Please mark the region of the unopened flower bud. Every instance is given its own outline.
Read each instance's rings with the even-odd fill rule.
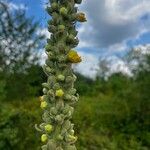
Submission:
[[[72,135],[67,135],[66,140],[66,141],[71,142],[75,142],[77,139],[77,137]]]
[[[70,96],[72,95],[66,94],[65,97],[66,100],[71,100],[72,97]]]
[[[74,95],[75,94],[77,90],[75,88],[71,88],[73,89],[70,89],[69,94]]]
[[[59,135],[58,135],[57,139],[59,140],[63,140],[63,136]]]
[[[63,121],[63,119],[61,115],[58,115],[55,117],[56,121],[61,122]]]
[[[72,130],[74,129],[70,130],[70,134],[73,135],[74,135],[74,130]]]
[[[52,115],[56,115],[57,113],[57,109],[54,107],[53,106],[50,110],[50,112]]]
[[[64,32],[65,28],[65,26],[63,25],[59,25],[58,28],[59,31]]]
[[[45,134],[44,133],[41,137],[41,141],[44,142],[46,142],[48,139],[47,135]]]
[[[70,34],[70,36],[69,34],[67,38],[68,40],[69,41],[74,41],[74,37],[75,39],[74,35]]]
[[[65,76],[61,74],[57,76],[57,79],[60,81],[64,81],[65,80]]]
[[[68,12],[68,10],[64,7],[63,6],[60,10],[60,14],[66,16]]]
[[[51,5],[51,7],[54,11],[55,10],[58,8],[58,4],[55,2],[54,1]]]
[[[43,92],[45,95],[48,91],[46,88],[43,88]]]
[[[48,124],[44,127],[46,129],[44,130],[50,133],[51,132],[53,128],[52,125]]]
[[[66,61],[66,57],[62,55],[60,56],[58,56],[58,62],[65,62]]]
[[[65,81],[67,82],[65,83],[71,83],[73,81],[73,77],[71,76],[67,76]]]
[[[56,90],[59,90],[60,88],[60,84],[59,83],[55,83],[53,88]]]

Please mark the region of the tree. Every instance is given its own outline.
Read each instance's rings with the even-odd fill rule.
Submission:
[[[38,23],[33,21],[31,18],[27,18],[26,15],[25,10],[20,9],[14,10],[10,9],[8,4],[4,2],[0,2],[0,42],[0,67],[6,75],[6,73],[19,73],[26,72],[24,71],[32,65],[32,64],[37,63],[38,57],[37,52],[38,54],[38,50],[41,46],[41,40],[43,39],[43,35],[38,36],[36,33],[38,29]]]
[[[3,2],[1,0],[0,5],[0,59],[0,70],[1,84],[3,85],[3,89],[0,90],[7,93],[6,99],[10,99],[22,99],[30,95],[32,90],[31,91],[32,84],[31,86],[30,82],[36,79],[31,78],[27,78],[28,74],[28,71],[32,69],[35,64],[37,66],[37,70],[39,70],[39,66],[38,65],[39,59],[38,52],[41,47],[42,47],[44,35],[38,35],[37,32],[39,28],[39,26],[38,22],[34,22],[32,18],[27,18],[25,9],[11,9],[9,5],[9,3]],[[37,74],[35,70],[35,72],[31,74]]]
[[[134,48],[128,53],[127,54],[125,58],[128,63],[128,65],[133,74],[136,75],[140,72],[143,71],[141,72],[145,71],[149,72],[150,70],[150,45],[142,45],[144,46],[139,46]]]
[[[102,79],[107,79],[109,75],[110,68],[110,64],[109,59],[108,61],[105,57],[104,59],[100,58],[99,61],[99,69],[97,71],[97,77],[100,77]]]

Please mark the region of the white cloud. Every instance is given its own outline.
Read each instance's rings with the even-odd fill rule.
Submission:
[[[79,72],[80,73],[85,76],[92,78],[96,78],[95,77],[97,73],[98,65],[99,60],[98,62],[98,57],[92,54],[90,54],[83,52],[79,52],[79,54],[80,54],[82,58],[82,62],[78,64],[73,67],[75,71]]]
[[[50,38],[51,33],[49,32],[47,28],[39,28],[37,31],[37,35],[45,35],[47,37],[45,38]]]
[[[119,58],[114,56],[107,58],[110,62],[109,67],[109,76],[114,73],[116,73],[120,72],[126,75],[131,76],[132,76],[132,75],[131,71],[126,63],[126,62]]]
[[[44,65],[45,63],[46,58],[47,60],[47,56],[44,49],[45,48],[39,50],[39,54],[40,60],[39,61],[40,65]]]
[[[81,42],[79,45],[80,48],[87,47],[95,47],[98,49],[106,48],[109,49],[115,48],[119,45],[123,45],[121,49],[126,48],[126,41],[130,39],[135,39],[139,38],[139,36],[145,32],[146,32],[150,31],[150,27],[148,22],[150,22],[150,20],[141,21],[142,17],[147,14],[150,15],[150,1],[148,0],[94,0],[90,1],[92,0],[87,1],[85,0],[80,8],[80,10],[84,11],[86,13],[88,22],[82,25],[81,26],[79,30],[79,37]]]
[[[150,44],[146,44],[148,45],[139,45],[134,48],[134,51],[137,52],[138,52],[143,55],[149,55],[150,53]]]
[[[88,53],[82,52],[80,52],[78,53],[82,56],[83,60],[82,62],[74,66],[74,70],[82,74],[83,75],[94,79],[97,75],[97,71],[99,70],[99,58],[95,55]],[[108,61],[108,72],[106,72],[106,75],[109,76],[114,73],[121,72],[126,75],[131,76],[132,76],[132,74],[128,66],[125,61],[122,60],[122,59],[115,56],[111,56],[103,59],[107,59],[105,60]]]
[[[28,9],[27,6],[26,6],[23,4],[17,4],[10,2],[9,1],[8,6],[11,10],[17,10],[21,9],[26,10]]]
[[[7,8],[8,6],[11,11],[16,10],[26,10],[29,8],[23,4],[19,3],[21,4],[19,4],[12,2],[11,2],[7,0],[2,0],[1,2],[4,4],[6,4]]]

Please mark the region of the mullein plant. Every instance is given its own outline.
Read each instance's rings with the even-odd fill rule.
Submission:
[[[75,125],[71,123],[71,119],[73,114],[75,105],[79,98],[79,96],[76,91],[74,87],[74,83],[76,79],[76,77],[73,72],[72,68],[72,64],[81,62],[82,60],[78,53],[73,49],[78,45],[79,41],[77,37],[76,24],[78,22],[85,22],[86,20],[84,13],[78,11],[76,4],[80,4],[83,0],[49,0],[51,4],[47,9],[48,14],[51,15],[52,19],[48,21],[48,29],[51,34],[50,39],[47,39],[47,44],[45,48],[46,53],[48,57],[43,67],[44,71],[48,77],[47,82],[42,84],[43,88],[43,96],[40,98],[41,102],[41,108],[43,109],[43,113],[42,117],[43,121],[38,127],[36,124],[36,129],[42,133],[41,137],[41,141],[43,142],[42,150],[76,150],[75,142],[77,141],[77,136],[75,136],[73,127]]]

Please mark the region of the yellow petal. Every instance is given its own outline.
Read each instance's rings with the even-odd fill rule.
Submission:
[[[77,20],[81,22],[86,22],[87,21],[84,13],[80,12],[82,13],[78,13],[77,16]]]
[[[56,96],[58,97],[62,97],[64,94],[63,90],[61,89],[57,90],[56,91]]]
[[[68,54],[68,60],[73,63],[78,63],[82,61],[82,59],[81,58],[75,50],[70,50]]]

